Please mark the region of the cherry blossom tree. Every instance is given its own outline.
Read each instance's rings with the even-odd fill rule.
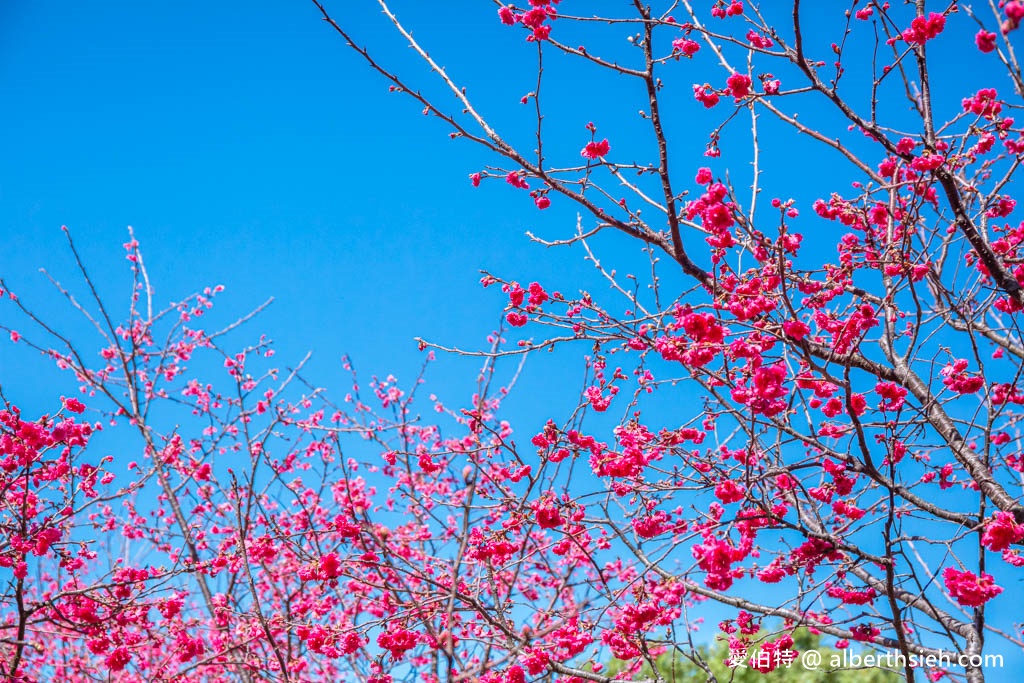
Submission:
[[[269,338],[249,333],[251,314],[219,329],[204,326],[218,287],[160,309],[135,238],[124,245],[134,285],[126,314],[101,299],[78,253],[85,297],[53,283],[96,334],[72,339],[1,282],[10,314],[1,325],[19,348],[36,350],[74,375],[83,395],[54,401],[54,415],[26,416],[9,402],[0,414],[4,588],[0,639],[6,680],[243,681],[561,681],[662,680],[657,663],[685,658],[714,679],[707,642],[726,643],[732,664],[767,673],[798,664],[797,630],[839,651],[854,646],[893,654],[889,666],[903,677],[976,681],[1000,674],[988,656],[1018,657],[1024,638],[1010,595],[1024,560],[1021,436],[1024,224],[1012,217],[1024,132],[1011,117],[1024,92],[1015,42],[1024,2],[744,2],[586,3],[531,0],[524,6],[498,4],[479,16],[515,38],[515,52],[500,63],[530,88],[493,115],[471,95],[487,85],[460,81],[384,0],[381,18],[429,69],[424,75],[400,73],[339,14],[313,0],[328,28],[391,88],[429,116],[422,133],[447,135],[490,153],[489,166],[467,169],[472,185],[510,185],[529,220],[573,207],[576,227],[535,242],[583,253],[607,288],[600,294],[516,281],[516,273],[485,273],[480,284],[499,291],[504,323],[483,348],[453,348],[443,340],[420,341],[425,370],[439,351],[480,361],[473,392],[452,401],[425,394],[424,378],[360,380],[337,402],[296,365],[278,367]],[[585,361],[585,386],[574,404],[552,407],[544,424],[510,425],[500,405],[531,356],[552,351]],[[616,104],[636,113],[628,129],[604,126],[600,98],[548,108],[549,95],[567,87],[551,64],[607,82]],[[134,435],[137,457],[95,457],[86,443],[108,429]],[[634,245],[646,268],[623,275],[617,264],[623,243]]]

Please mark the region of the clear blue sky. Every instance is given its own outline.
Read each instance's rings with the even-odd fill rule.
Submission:
[[[523,235],[527,229],[554,237],[572,229],[575,213],[563,205],[540,215],[527,199],[504,187],[473,190],[466,177],[486,161],[467,144],[454,142],[359,63],[310,2],[207,3],[4,3],[0,10],[0,89],[6,102],[0,115],[0,236],[0,272],[27,301],[46,306],[52,301],[36,269],[44,266],[71,283],[73,274],[59,228],[68,225],[107,295],[124,301],[122,243],[131,224],[142,244],[160,302],[208,284],[225,284],[221,311],[240,314],[272,295],[277,301],[255,326],[280,342],[280,358],[296,359],[309,349],[329,385],[340,354],[351,353],[361,371],[408,377],[420,361],[413,336],[477,347],[498,321],[503,302],[498,294],[476,286],[480,267],[523,280],[560,278],[565,285],[589,273],[578,252],[557,254],[533,247]],[[448,15],[411,16],[427,40],[444,47],[448,33],[476,22],[494,30],[462,48],[470,53],[496,39],[520,42],[495,20],[493,8],[474,3],[478,17],[451,9]],[[33,374],[22,374],[6,348],[0,354],[4,383],[13,400],[38,400]],[[348,18],[362,37],[391,48],[376,11]],[[487,75],[482,66],[469,61],[471,79]],[[409,64],[405,50],[398,49],[398,67]],[[65,309],[52,308],[61,320],[69,317]],[[470,365],[459,373],[472,381]]]
[[[191,1],[78,3],[61,0],[48,3],[4,3],[0,8],[0,151],[0,236],[0,272],[22,294],[42,289],[36,269],[45,265],[66,280],[71,271],[58,227],[68,224],[96,275],[122,273],[121,250],[128,224],[136,227],[161,301],[209,284],[225,284],[222,310],[240,314],[272,295],[277,302],[257,326],[280,342],[285,359],[312,349],[325,365],[348,351],[365,371],[408,373],[420,361],[410,342],[413,336],[476,346],[499,319],[500,298],[475,286],[479,269],[563,289],[604,291],[578,250],[545,250],[527,242],[525,230],[557,238],[572,232],[576,211],[560,200],[544,213],[501,182],[474,191],[465,176],[491,160],[464,142],[450,142],[442,126],[419,115],[417,106],[391,93],[322,20],[312,2],[254,2],[238,5]],[[513,103],[532,87],[532,51],[519,32],[500,25],[491,3],[400,3],[400,15],[507,133],[530,149],[528,108]],[[595,119],[618,153],[648,142],[646,125],[637,125],[633,98],[618,98],[589,71],[570,66],[574,79],[547,93],[552,134],[572,161],[587,137],[582,125]],[[680,180],[692,177],[710,123],[688,92],[688,83],[708,78],[708,63],[678,63],[681,87],[668,121],[676,152],[690,158],[676,167]],[[394,39],[372,2],[334,2],[328,9],[397,69],[425,86],[431,82],[402,41]],[[803,194],[805,215],[811,200],[830,191],[828,174],[792,176],[806,166],[793,142],[764,136],[766,151],[790,166],[779,195]],[[621,240],[605,238],[601,255],[622,258]],[[559,62],[548,60],[548,76],[557,79],[568,73]],[[0,355],[9,388],[18,381]],[[954,68],[967,68],[971,53],[959,56]],[[622,272],[638,261],[614,263]],[[106,294],[123,294],[113,282]]]

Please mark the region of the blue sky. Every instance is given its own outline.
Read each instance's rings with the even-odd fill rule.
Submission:
[[[475,286],[481,268],[526,282],[534,279],[571,291],[598,285],[579,250],[546,251],[528,243],[524,231],[562,238],[574,228],[575,211],[560,201],[543,214],[501,182],[475,192],[465,177],[490,160],[466,143],[450,141],[441,126],[418,115],[418,107],[394,94],[348,50],[311,3],[247,2],[245,9],[219,3],[5,3],[0,12],[0,88],[8,104],[0,115],[0,231],[5,237],[0,270],[15,289],[48,306],[36,269],[44,265],[65,280],[71,269],[58,227],[68,224],[94,274],[111,282],[106,294],[120,296],[121,244],[132,224],[143,247],[160,302],[210,284],[225,284],[224,308],[238,314],[274,295],[276,303],[257,325],[278,341],[285,359],[312,349],[328,375],[342,352],[351,353],[362,370],[407,375],[419,362],[410,340],[415,337],[476,346],[498,321],[500,298]],[[529,74],[532,55],[519,32],[500,26],[488,2],[441,6],[409,2],[400,14],[445,65],[449,63],[503,130],[528,136],[529,112],[511,104],[534,86]],[[627,114],[588,71],[579,71],[573,86],[545,93],[564,115],[548,122],[571,158],[586,141],[585,123],[593,117],[619,150],[646,139],[614,125]],[[371,3],[337,3],[331,10],[400,71],[416,74],[421,85],[430,83],[401,42],[394,40]],[[703,147],[701,136],[688,135],[690,120],[680,119],[678,141],[696,156]],[[1,366],[8,390],[19,386],[19,372]],[[621,254],[623,241],[611,236],[599,244]],[[548,61],[549,76],[559,77],[560,64]],[[684,91],[689,117],[699,115]]]
[[[337,359],[349,353],[363,375],[392,373],[410,380],[421,360],[414,336],[463,347],[481,347],[501,316],[502,296],[478,286],[479,270],[567,291],[607,291],[577,249],[546,250],[527,241],[526,230],[551,238],[567,236],[575,227],[575,210],[560,199],[545,213],[501,182],[473,190],[466,176],[491,160],[468,144],[449,140],[442,126],[419,115],[416,105],[392,93],[343,43],[311,3],[254,1],[243,5],[195,2],[58,2],[0,4],[0,151],[0,273],[24,300],[67,329],[82,331],[36,270],[43,267],[78,288],[59,226],[68,225],[105,296],[124,303],[127,272],[121,247],[132,224],[141,243],[160,303],[209,285],[226,285],[218,304],[223,318],[242,314],[272,296],[277,301],[250,329],[275,338],[282,363],[315,352],[309,375],[340,394],[348,387]],[[450,3],[403,3],[401,15],[503,129],[529,145],[529,113],[514,102],[531,87],[532,52],[519,33],[499,25],[490,2]],[[549,92],[554,149],[576,161],[593,119],[618,153],[649,142],[636,122],[632,99],[616,97],[589,72],[580,70],[568,86]],[[537,357],[509,405],[523,442],[556,405],[564,413],[581,380],[580,362]],[[679,64],[680,88],[668,126],[681,160],[677,177],[688,179],[699,165],[709,121],[687,90],[704,66]],[[428,76],[369,4],[340,0],[328,6],[356,35],[429,90]],[[31,413],[54,410],[53,374],[0,344],[0,380],[6,395]],[[828,172],[808,175],[800,144],[767,138],[763,141],[783,174],[778,193],[796,197],[809,221],[811,200],[828,193],[837,178]],[[446,361],[430,385],[451,404],[471,392],[476,361]],[[634,244],[610,235],[597,244],[625,272],[643,263]],[[937,66],[953,78],[973,68],[977,53],[951,51]],[[817,221],[807,240],[835,241],[830,228]],[[570,66],[546,64],[552,78],[566,75]],[[826,116],[817,104],[801,115]]]
[[[501,318],[502,296],[477,285],[480,270],[565,291],[607,291],[579,249],[542,249],[524,237],[527,230],[548,238],[564,238],[575,229],[576,209],[557,199],[548,211],[538,212],[528,197],[498,181],[474,190],[466,176],[494,160],[465,142],[450,140],[442,125],[420,115],[418,106],[388,89],[322,20],[314,4],[257,2],[238,8],[204,2],[7,4],[0,10],[0,90],[11,105],[0,112],[0,230],[7,246],[0,254],[0,272],[25,301],[72,330],[76,320],[36,271],[43,266],[69,286],[77,281],[59,226],[68,225],[104,296],[125,302],[127,276],[121,245],[134,225],[160,304],[214,283],[226,286],[218,308],[224,318],[245,313],[273,295],[275,303],[249,330],[275,339],[280,359],[295,360],[313,350],[310,376],[328,387],[347,387],[337,359],[350,353],[361,372],[410,378],[422,360],[412,340],[415,336],[462,347],[480,347]],[[500,25],[490,4],[465,2],[441,7],[408,2],[399,13],[442,64],[469,86],[479,106],[512,141],[531,146],[532,108],[517,103],[536,84],[530,74],[535,52],[519,32]],[[589,135],[583,126],[593,119],[619,152],[642,150],[650,131],[638,126],[631,98],[607,98],[608,86],[598,74],[549,59],[545,70],[559,86],[545,91],[552,152],[575,164]],[[393,67],[430,92],[432,80],[370,3],[339,3],[329,9]],[[581,382],[580,362],[538,358],[509,406],[531,421],[551,416],[535,398],[560,387],[571,401]],[[49,411],[54,377],[39,383],[40,369],[5,351],[0,354],[0,373],[7,396],[33,411]],[[694,121],[710,122],[687,92],[680,90],[677,146],[693,162],[680,169],[681,178],[703,163],[703,135],[692,135]],[[449,403],[470,393],[477,361],[450,361],[432,375]],[[609,234],[596,241],[601,257],[614,255],[620,272],[648,269],[638,249],[624,238]],[[693,79],[698,67],[682,62],[682,80]],[[611,87],[638,87],[618,79]]]
[[[555,235],[572,226],[564,212],[511,211],[503,202],[510,190],[474,191],[465,178],[484,161],[467,145],[450,142],[439,125],[430,126],[357,61],[310,3],[250,3],[245,10],[207,3],[109,3],[98,4],[6,4],[0,11],[0,86],[8,103],[0,117],[0,142],[6,161],[0,169],[0,231],[5,237],[0,272],[29,301],[50,302],[36,269],[44,265],[66,280],[72,272],[59,227],[68,224],[94,274],[107,283],[106,294],[124,298],[121,244],[132,224],[141,243],[161,302],[208,284],[225,284],[224,309],[238,315],[273,295],[277,301],[256,326],[277,340],[286,359],[312,349],[327,373],[342,353],[350,353],[362,370],[408,376],[420,360],[411,340],[415,336],[478,346],[499,320],[501,298],[475,285],[480,267],[526,280],[585,271],[578,256],[558,258],[532,247],[522,234],[528,229]],[[10,390],[21,382],[8,366],[3,376]],[[452,28],[430,21],[435,34]]]

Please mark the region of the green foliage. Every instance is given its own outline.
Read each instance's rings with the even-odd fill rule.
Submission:
[[[799,628],[792,635],[794,639],[793,649],[802,653],[815,649],[821,656],[822,665],[814,670],[805,668],[798,657],[789,667],[781,666],[771,673],[765,674],[749,666],[750,658],[758,649],[752,646],[745,659],[747,665],[734,668],[728,666],[730,655],[728,643],[724,640],[718,640],[711,646],[701,645],[691,658],[676,650],[663,654],[656,659],[658,673],[668,683],[703,683],[710,681],[725,683],[896,683],[905,679],[899,672],[876,667],[846,668],[834,668],[829,665],[834,657],[842,659],[842,651],[822,645],[820,636]],[[628,670],[628,663],[613,658],[605,671],[608,675],[615,675]],[[649,665],[645,664],[632,680],[654,679],[654,673]],[[862,656],[869,651],[853,651]],[[764,631],[759,636],[768,635]]]

